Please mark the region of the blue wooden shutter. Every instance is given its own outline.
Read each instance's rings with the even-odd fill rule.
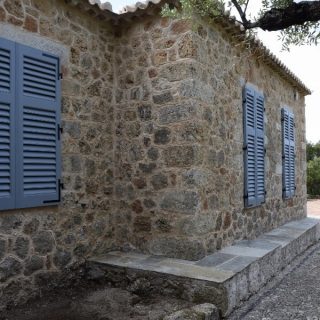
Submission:
[[[17,154],[19,155],[16,160],[17,176],[16,182],[17,192],[17,207],[24,208],[45,205],[59,201],[60,197],[60,176],[61,172],[60,167],[60,103],[59,58],[45,53],[39,50],[22,45],[16,44],[16,51],[17,77]]]
[[[259,205],[265,201],[265,158],[264,135],[264,97],[260,93],[256,92],[255,96],[256,106],[256,204]]]
[[[255,142],[256,138],[255,121],[255,93],[251,88],[247,87],[244,90],[244,144],[245,148],[244,157],[244,182],[245,186],[244,190],[245,196],[245,207],[256,206],[256,183],[255,166],[256,168],[255,159]]]
[[[282,109],[282,135],[283,141],[282,145],[283,145],[282,151],[283,165],[283,198],[289,198],[295,195],[295,183],[295,144],[294,115],[286,109]]]
[[[0,209],[3,210],[15,208],[15,108],[15,78],[14,74],[15,68],[15,44],[12,42],[4,39],[0,39]]]
[[[264,97],[250,86],[246,86],[244,89],[243,99],[244,123],[244,192],[245,206],[250,207],[258,205],[264,202],[265,198],[265,164],[264,141]]]

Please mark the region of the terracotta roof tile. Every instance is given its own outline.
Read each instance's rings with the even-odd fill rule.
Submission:
[[[98,5],[98,6],[101,10],[105,10],[112,11],[112,6],[110,2],[101,2],[101,0],[88,0],[91,5]]]
[[[132,13],[137,11],[139,9],[143,10],[147,8],[151,4],[155,4],[155,5],[159,4],[162,0],[144,0],[146,1],[142,1],[136,2],[137,3],[131,5],[127,5],[120,10],[120,14],[124,14],[130,12]]]

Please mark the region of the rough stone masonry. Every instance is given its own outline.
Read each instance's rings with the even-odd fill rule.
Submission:
[[[0,36],[60,55],[62,63],[62,117],[64,130],[62,145],[62,174],[64,186],[62,202],[58,206],[0,212],[0,273],[1,307],[25,301],[38,291],[39,286],[58,275],[65,268],[81,262],[88,257],[112,250],[132,250],[178,258],[196,260],[223,247],[237,239],[251,238],[293,219],[304,217],[306,213],[304,90],[288,81],[218,24],[213,24],[203,21],[195,26],[189,22],[145,15],[131,21],[123,21],[117,26],[97,18],[63,0],[50,1],[34,0],[0,0]],[[242,87],[246,80],[264,92],[266,99],[266,203],[257,208],[245,209],[243,203],[243,156]],[[296,118],[296,196],[289,200],[282,200],[281,105],[291,106]]]

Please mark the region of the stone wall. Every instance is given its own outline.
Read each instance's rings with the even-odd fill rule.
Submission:
[[[191,24],[184,21],[172,21],[158,17],[144,18],[112,27],[69,5],[63,0],[52,1],[32,0],[0,0],[0,36],[60,55],[62,63],[62,123],[64,130],[62,137],[62,175],[64,186],[62,203],[57,206],[0,212],[0,289],[3,297],[0,307],[24,301],[35,293],[40,285],[52,279],[64,269],[88,257],[116,249],[133,250],[187,259],[198,259],[238,239],[252,238],[285,222],[305,216],[305,141],[304,102],[302,96],[295,101],[293,87],[242,47],[232,45],[231,39],[216,27],[199,27],[197,31]],[[267,197],[265,205],[252,209],[243,209],[242,99],[241,92],[246,80],[263,90],[266,97]],[[283,103],[291,106],[296,116],[297,161],[297,196],[290,200],[282,200],[281,165],[281,134],[280,107]]]
[[[113,230],[111,221],[114,219],[112,198],[113,188],[113,111],[112,100],[113,92],[113,53],[114,43],[112,31],[105,22],[94,21],[92,17],[66,4],[61,0],[54,1],[32,0],[0,0],[0,36],[60,55],[62,62],[62,124],[64,131],[62,138],[62,179],[64,183],[63,200],[59,206],[37,208],[14,211],[0,212],[0,276],[1,306],[18,302],[31,297],[39,283],[45,283],[52,276],[65,267],[73,264],[89,254],[95,254],[114,246]]]
[[[116,67],[116,113],[115,162],[119,165],[115,173],[116,194],[123,221],[123,240],[144,252],[188,259],[197,259],[239,239],[255,237],[290,220],[305,216],[306,191],[305,184],[305,140],[304,99],[302,95],[296,100],[294,88],[249,51],[239,44],[216,26],[208,27],[206,23],[196,26],[184,21],[170,21],[166,19],[151,17],[123,27],[115,53]],[[248,81],[264,92],[266,112],[266,204],[255,208],[245,210],[243,198],[243,137],[242,88]],[[296,139],[297,143],[296,176],[297,189],[296,196],[288,201],[282,198],[281,108],[284,104],[291,107],[296,117]]]

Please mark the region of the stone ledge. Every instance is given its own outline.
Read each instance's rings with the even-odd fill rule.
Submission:
[[[191,261],[141,254],[133,252],[112,252],[100,257],[91,258],[88,262],[88,277],[95,278],[97,274],[109,281],[122,283],[135,281],[142,278],[150,284],[150,290],[170,294],[199,303],[209,302],[218,306],[224,315],[228,314],[243,301],[256,292],[271,278],[295,258],[320,238],[320,225],[317,219],[306,218],[301,220],[288,223],[261,236],[254,240],[243,240],[221,250],[198,261]]]

